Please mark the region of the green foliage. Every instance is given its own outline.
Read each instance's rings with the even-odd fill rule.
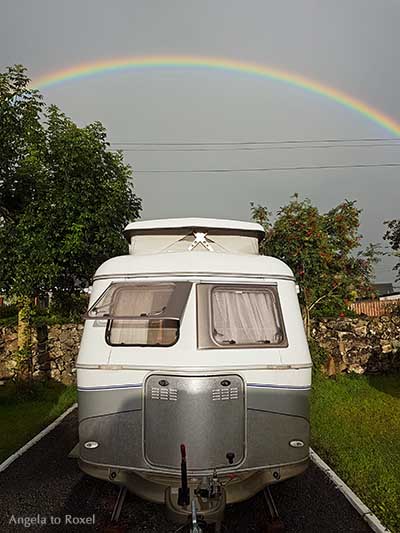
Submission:
[[[319,372],[321,367],[321,366],[325,365],[327,360],[328,356],[324,349],[318,344],[316,340],[309,338],[308,342],[310,353],[313,364],[313,368],[314,372]]]
[[[44,308],[32,305],[29,318],[29,323],[33,328],[45,325],[55,325],[71,323],[78,323],[82,322],[82,317],[87,308],[88,298],[86,294],[62,292],[62,297],[53,300],[49,308]],[[17,325],[18,319],[18,307],[14,304],[4,306],[0,306],[0,326],[13,326]]]
[[[8,304],[4,305],[0,305],[0,319],[6,318],[13,317],[17,316],[18,312],[18,309],[16,304]]]
[[[0,216],[13,219],[17,218],[22,208],[29,202],[36,189],[35,184],[37,174],[41,169],[41,156],[44,139],[44,131],[39,119],[43,109],[42,98],[38,92],[28,88],[29,80],[25,74],[25,70],[20,64],[13,67],[9,67],[5,73],[0,73]]]
[[[18,260],[15,246],[18,240],[17,229],[20,217],[36,193],[38,176],[43,172],[44,130],[40,122],[40,117],[43,110],[42,98],[39,93],[28,88],[29,81],[22,66],[17,65],[9,68],[5,73],[0,73],[0,254],[1,258],[0,267],[0,291],[10,292],[13,282],[14,266]]]
[[[55,106],[45,107],[38,92],[29,90],[29,80],[21,67],[13,67],[0,77],[0,139],[7,139],[6,148],[1,152],[0,197],[0,252],[2,259],[0,270],[0,291],[10,294],[33,297],[51,291],[60,302],[68,292],[72,296],[78,289],[89,285],[91,277],[99,265],[109,257],[126,253],[127,245],[122,236],[122,229],[129,221],[138,217],[141,209],[141,201],[133,192],[131,168],[123,163],[122,155],[108,150],[105,128],[98,122],[79,128]]]
[[[354,201],[346,200],[326,213],[322,213],[307,199],[300,201],[296,193],[289,203],[278,211],[275,221],[271,222],[271,213],[263,206],[251,204],[252,218],[263,225],[267,234],[260,246],[260,253],[277,257],[286,262],[291,268],[301,289],[299,297],[303,310],[306,324],[310,324],[310,319],[316,315],[316,311],[324,306],[333,317],[345,312],[347,305],[356,298],[370,294],[371,288],[370,280],[374,264],[377,260],[380,253],[377,245],[370,245],[365,252],[354,253],[359,246],[361,237],[358,232],[360,211],[356,207]]]
[[[31,384],[31,379],[30,372],[32,364],[32,354],[30,345],[16,350],[13,354],[13,359],[16,363],[14,371],[15,380],[18,381],[21,386],[30,388]],[[28,380],[20,380],[18,376],[28,376]]]
[[[0,320],[0,327],[9,327],[16,326],[18,322],[18,316],[16,315],[14,316],[13,316],[2,318]]]
[[[334,382],[316,373],[313,380],[313,388],[311,400],[311,445],[317,452],[372,510],[391,531],[400,531],[400,478],[398,474],[400,461],[400,375],[376,376],[339,375]]]
[[[321,301],[318,306],[313,309],[313,319],[331,318],[344,317],[355,318],[359,316],[359,315],[350,309],[343,300],[341,296],[333,294],[330,298]]]
[[[83,298],[79,295],[73,294],[70,299],[63,299],[59,304],[50,306],[50,308],[42,309],[44,308],[33,308],[32,315],[32,325],[35,327],[56,325],[74,323],[72,324],[82,323],[82,317],[87,307],[87,299]],[[71,300],[75,300],[71,306]]]
[[[383,222],[387,225],[387,230],[383,238],[388,241],[393,251],[393,255],[396,257],[400,257],[400,220],[390,220],[392,221],[387,221]],[[394,269],[397,273],[396,281],[400,281],[400,261],[395,265]]]

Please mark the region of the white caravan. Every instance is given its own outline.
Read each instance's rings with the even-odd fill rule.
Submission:
[[[205,520],[220,524],[225,504],[244,501],[268,485],[299,474],[307,468],[309,453],[309,396],[312,366],[298,301],[294,276],[288,266],[276,258],[258,255],[258,245],[265,232],[259,224],[227,220],[187,218],[134,222],[123,231],[129,243],[129,255],[109,259],[96,271],[77,366],[79,405],[79,465],[87,474],[119,484],[145,499],[166,504],[171,517],[183,521],[196,510]]]

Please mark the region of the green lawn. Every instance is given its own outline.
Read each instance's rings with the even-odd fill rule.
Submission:
[[[55,382],[37,385],[29,392],[22,392],[16,389],[15,385],[10,383],[0,387],[0,463],[32,438],[76,401],[76,387],[63,385]]]
[[[339,376],[336,381],[315,374],[311,405],[312,447],[375,513],[386,526],[394,532],[400,532],[400,374],[385,376]]]

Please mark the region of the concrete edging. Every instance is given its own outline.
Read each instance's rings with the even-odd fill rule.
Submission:
[[[368,524],[373,531],[377,533],[391,533],[379,520],[376,516],[347,485],[318,455],[311,447],[310,450],[310,458],[326,475],[333,483],[338,490],[342,493],[349,502],[357,511]]]
[[[30,448],[38,442],[45,436],[61,423],[64,418],[69,415],[72,411],[76,409],[79,404],[75,403],[63,413],[55,420],[51,424],[45,428],[28,442],[5,460],[5,461],[0,464],[0,473],[7,469],[17,458],[21,456]]]

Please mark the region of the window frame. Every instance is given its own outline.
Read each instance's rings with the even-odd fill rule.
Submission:
[[[277,284],[270,283],[266,284],[251,283],[247,284],[239,283],[201,283],[197,284],[196,299],[197,349],[271,349],[284,348],[288,347],[288,339],[282,312]],[[273,296],[279,322],[279,326],[282,331],[282,342],[278,343],[267,343],[263,344],[259,343],[231,344],[221,344],[215,338],[213,333],[214,325],[214,319],[212,297],[212,292],[217,289],[238,290],[260,292],[269,291]]]
[[[161,318],[142,318],[122,319],[125,321],[142,321],[146,320],[150,322],[150,320],[158,320],[162,321],[169,320],[177,322],[176,337],[173,343],[167,344],[162,344],[136,343],[132,344],[124,343],[111,343],[111,331],[113,319],[108,319],[105,332],[105,339],[108,346],[115,347],[138,347],[161,348],[167,348],[175,345],[178,341],[180,337],[180,319],[164,317],[160,319]]]
[[[106,293],[114,288],[116,292],[120,290],[123,285],[132,286],[144,287],[160,285],[164,286],[169,285],[174,287],[173,292],[165,310],[160,314],[154,315],[154,318],[167,318],[180,320],[182,317],[192,288],[193,282],[187,281],[160,281],[148,282],[138,281],[134,282],[130,281],[116,281],[111,282],[108,286],[97,299],[89,308],[83,318],[86,320],[131,320],[138,319],[143,320],[143,316],[113,316],[109,314],[101,316],[94,315],[90,315],[90,312],[97,307],[98,303],[102,300]],[[171,297],[175,294],[175,298]]]
[[[124,281],[114,280],[108,286],[90,307],[84,317],[86,320],[107,320],[107,324],[105,330],[105,340],[108,345],[114,347],[142,347],[165,348],[170,347],[176,344],[180,337],[180,326],[193,285],[192,281],[163,281],[159,280],[155,281]],[[90,311],[95,308],[109,290],[113,290],[113,284],[115,291],[120,291],[123,286],[152,287],[171,285],[173,289],[171,296],[163,313],[146,316],[112,316],[108,315],[98,316],[93,316],[89,315]],[[111,331],[113,320],[120,321],[149,321],[153,320],[166,321],[168,320],[176,322],[176,337],[173,343],[167,344],[161,344],[135,343],[131,344],[125,343],[111,343]]]

